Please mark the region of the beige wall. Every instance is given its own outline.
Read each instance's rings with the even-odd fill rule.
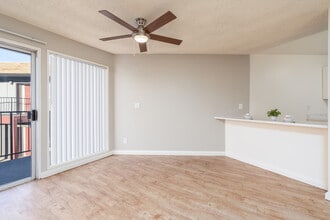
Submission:
[[[48,115],[47,101],[48,97],[48,87],[47,80],[48,82],[47,63],[47,50],[51,50],[98,63],[109,66],[110,74],[110,99],[109,103],[113,103],[113,85],[112,62],[113,56],[108,53],[85,45],[41,29],[26,23],[21,22],[12,18],[0,14],[0,28],[6,29],[17,33],[30,36],[43,41],[47,41],[47,46],[7,34],[0,31],[0,38],[7,39],[33,46],[41,49],[41,72],[39,72],[37,76],[41,81],[41,86],[39,96],[39,122],[41,133],[41,143],[39,143],[41,151],[41,168],[44,172],[47,166],[46,161],[47,157]],[[113,105],[110,105],[110,110],[109,114],[110,122],[110,130],[109,137],[111,148],[113,145],[113,128]]]
[[[249,93],[249,56],[197,55],[116,55],[114,62],[115,84],[115,150],[177,151],[224,151],[224,125],[212,117],[217,116],[238,116],[248,111]],[[244,110],[238,110],[238,103],[244,104]],[[123,137],[127,137],[127,144],[123,143]],[[135,103],[140,103],[140,108],[135,108]]]
[[[297,122],[306,121],[306,114],[327,114],[327,102],[322,99],[322,67],[327,65],[327,55],[250,55],[250,110],[256,119],[263,119],[267,118],[266,113],[270,108],[279,108],[283,115],[288,114],[293,115]]]

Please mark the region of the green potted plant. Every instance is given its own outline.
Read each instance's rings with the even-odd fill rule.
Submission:
[[[282,114],[281,113],[278,109],[271,109],[271,110],[267,112],[267,116],[271,118],[270,119],[273,121],[276,121],[278,116]]]

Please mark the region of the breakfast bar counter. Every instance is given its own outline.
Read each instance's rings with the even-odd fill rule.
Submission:
[[[323,189],[327,189],[327,183],[328,179],[327,172],[327,124],[321,124],[299,123],[293,123],[274,121],[252,120],[236,118],[219,117],[215,117],[220,123],[224,123],[225,127],[225,139],[226,155],[233,158],[274,172],[303,182]]]

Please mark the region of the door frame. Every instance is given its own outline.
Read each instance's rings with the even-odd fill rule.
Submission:
[[[41,96],[41,79],[40,75],[41,71],[41,48],[33,46],[23,43],[15,41],[0,37],[0,45],[1,47],[10,49],[31,54],[31,109],[37,109],[40,116]],[[17,185],[31,181],[39,177],[41,172],[41,150],[40,146],[41,140],[41,132],[40,119],[36,120],[38,121],[33,121],[31,124],[32,135],[31,136],[32,141],[31,168],[31,176],[11,183],[0,186],[0,191]]]

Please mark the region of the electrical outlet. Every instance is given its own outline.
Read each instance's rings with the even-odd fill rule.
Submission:
[[[128,142],[128,141],[127,137],[123,137],[123,144],[127,144]]]
[[[239,110],[242,110],[243,108],[243,104],[239,104],[238,107]]]

